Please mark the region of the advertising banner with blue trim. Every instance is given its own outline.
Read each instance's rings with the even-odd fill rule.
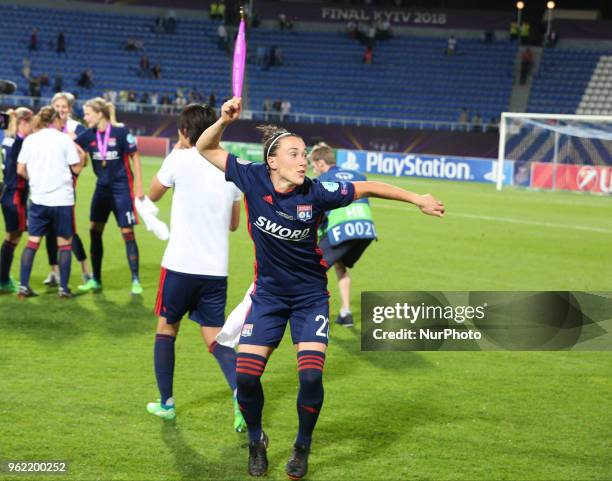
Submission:
[[[352,170],[367,174],[378,174],[402,177],[434,178],[438,179],[476,182],[495,183],[497,174],[496,160],[478,158],[447,156],[440,156],[425,154],[413,154],[344,150],[338,149],[336,156],[338,168]],[[512,185],[514,169],[514,161],[505,161],[503,185]]]

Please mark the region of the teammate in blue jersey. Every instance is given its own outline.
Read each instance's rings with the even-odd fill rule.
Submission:
[[[128,262],[132,278],[132,294],[142,294],[142,288],[139,279],[139,255],[133,227],[138,223],[134,203],[134,197],[143,198],[141,167],[141,163],[134,136],[126,128],[112,125],[110,104],[101,98],[93,98],[84,104],[84,119],[89,128],[76,139],[76,143],[84,150],[89,153],[97,180],[96,188],[92,199],[90,215],[91,226],[90,231],[91,243],[90,250],[93,273],[93,277],[78,289],[82,291],[99,291],[102,287],[101,269],[103,253],[102,233],[112,211],[121,230],[125,242]],[[133,173],[130,164],[130,158],[133,163]]]
[[[319,246],[323,253],[323,258],[328,265],[334,267],[338,281],[341,304],[340,313],[334,322],[345,327],[352,327],[354,323],[350,308],[350,298],[351,280],[348,269],[352,268],[372,241],[376,238],[375,226],[372,217],[368,199],[362,197],[346,207],[327,212],[319,230]],[[334,150],[325,143],[319,143],[310,151],[309,158],[320,182],[366,181],[366,177],[358,172],[337,168]]]
[[[11,278],[10,273],[15,250],[24,232],[27,228],[27,209],[28,187],[25,179],[17,175],[17,160],[25,138],[32,132],[32,125],[33,113],[29,108],[21,107],[9,112],[10,118],[10,124],[7,130],[8,135],[2,141],[3,155],[3,164],[2,164],[4,188],[0,196],[0,202],[5,224],[6,237],[0,249],[0,293],[10,293],[17,292],[19,285]]]
[[[74,96],[69,92],[58,92],[53,97],[51,103],[53,107],[59,114],[61,119],[64,124],[62,131],[74,140],[87,129],[71,117],[75,100]],[[52,287],[57,285],[59,281],[58,251],[55,233],[50,230],[47,234],[45,240],[49,262],[52,270],[43,282],[47,286]],[[72,249],[75,257],[81,265],[83,281],[87,282],[91,276],[87,262],[87,258],[83,244],[76,230],[75,224],[74,234],[72,238]],[[73,181],[75,193],[76,194],[78,175],[73,173]]]
[[[292,341],[296,348],[300,387],[297,398],[298,430],[292,454],[285,469],[290,478],[299,479],[306,474],[313,431],[323,403],[322,377],[329,332],[329,312],[326,271],[327,266],[317,245],[317,228],[325,212],[351,204],[354,200],[371,196],[414,203],[426,214],[440,216],[444,215],[444,205],[429,195],[418,195],[387,184],[376,182],[320,182],[306,177],[307,161],[306,145],[299,135],[271,126],[262,127],[264,164],[256,164],[238,159],[221,148],[220,141],[225,127],[239,118],[242,106],[240,98],[234,98],[223,104],[220,119],[203,133],[196,145],[201,155],[225,173],[226,180],[234,182],[245,195],[249,230],[255,246],[255,286],[251,295],[252,305],[243,325],[237,359],[238,402],[247,424],[249,436],[249,451],[248,472],[255,477],[267,473],[267,437],[262,429],[263,392],[260,379],[270,355],[280,342],[289,321]]]

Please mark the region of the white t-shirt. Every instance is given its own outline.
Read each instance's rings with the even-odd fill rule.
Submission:
[[[27,137],[24,141],[18,159],[18,164],[26,164],[31,199],[33,203],[46,206],[69,206],[74,205],[74,193],[72,175],[69,165],[79,164],[80,160],[75,146],[71,138],[58,130],[51,128],[45,128]]]
[[[170,239],[163,257],[162,266],[167,269],[181,273],[216,276],[228,276],[229,230],[233,202],[238,201],[242,198],[242,192],[232,183],[226,181],[223,173],[200,155],[195,148],[187,149],[174,149],[164,161],[157,177],[161,184],[167,187],[174,187],[171,215]]]

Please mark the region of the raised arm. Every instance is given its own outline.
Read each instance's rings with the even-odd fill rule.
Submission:
[[[226,127],[240,117],[242,107],[241,98],[234,97],[223,104],[221,108],[221,116],[215,123],[203,132],[196,143],[196,147],[199,153],[216,167],[224,172],[227,158],[227,152],[220,147],[220,143],[222,135]]]
[[[401,201],[414,204],[425,214],[441,217],[445,214],[444,204],[436,199],[431,194],[420,195],[389,184],[375,181],[360,181],[353,183],[355,190],[355,199],[370,197]]]

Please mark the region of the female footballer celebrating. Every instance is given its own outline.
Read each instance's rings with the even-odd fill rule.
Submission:
[[[0,196],[0,202],[5,223],[6,237],[0,249],[0,292],[17,292],[18,288],[16,283],[10,276],[10,272],[15,250],[26,228],[28,188],[26,180],[17,175],[17,160],[25,138],[32,132],[33,111],[23,106],[9,112],[10,120],[7,137],[3,139],[4,161],[3,169],[5,187]]]
[[[237,359],[238,402],[248,426],[249,438],[248,472],[255,477],[267,472],[267,437],[262,429],[263,392],[260,380],[269,357],[281,341],[288,321],[291,328],[292,341],[296,347],[300,387],[297,398],[299,426],[292,454],[285,469],[290,479],[300,479],[306,474],[312,434],[323,403],[322,377],[329,332],[329,310],[326,273],[327,267],[317,246],[317,225],[325,211],[346,206],[358,198],[375,197],[412,203],[427,215],[444,216],[444,205],[430,195],[418,195],[384,183],[366,181],[352,183],[320,182],[306,178],[307,160],[306,145],[299,135],[271,126],[263,127],[263,148],[265,164],[255,164],[238,159],[221,148],[220,141],[225,127],[239,118],[242,106],[240,98],[234,97],[223,105],[220,119],[203,133],[196,144],[199,153],[214,165],[225,172],[226,180],[231,181],[245,194],[249,230],[255,246],[255,289],[251,295],[252,306],[246,317],[241,336]]]
[[[110,104],[100,97],[88,100],[84,106],[84,119],[89,128],[76,139],[76,143],[84,150],[90,154],[94,171],[98,179],[92,201],[90,214],[91,258],[94,276],[78,289],[82,291],[98,291],[102,288],[101,271],[103,252],[102,235],[110,213],[113,212],[125,242],[128,262],[132,278],[132,294],[143,294],[139,279],[139,255],[133,228],[137,221],[134,205],[134,197],[143,198],[141,164],[134,136],[126,128],[113,125]],[[132,158],[134,171],[129,166]]]

